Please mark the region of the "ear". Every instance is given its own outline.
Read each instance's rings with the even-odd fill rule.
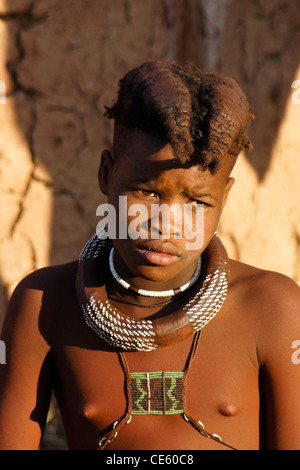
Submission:
[[[108,190],[109,180],[112,173],[112,170],[114,166],[114,160],[109,150],[104,150],[102,153],[101,157],[101,161],[98,173],[98,180],[100,189],[103,194],[106,195],[108,194]]]
[[[229,193],[235,181],[236,180],[232,177],[229,177],[229,178],[226,185],[224,192],[222,204],[222,211],[227,201]]]

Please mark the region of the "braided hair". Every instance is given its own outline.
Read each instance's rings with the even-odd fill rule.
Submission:
[[[193,64],[182,66],[173,63],[162,61],[149,61],[130,71],[119,81],[119,90],[117,102],[111,107],[106,107],[105,116],[128,129],[138,129],[161,136],[172,146],[176,160],[182,164],[191,161],[200,165],[203,170],[208,170],[213,174],[221,167],[223,158],[226,154],[231,157],[234,165],[238,154],[244,149],[250,152],[252,145],[247,134],[248,121],[253,118],[249,111],[249,104],[247,98],[238,85],[233,79],[223,74],[203,72]]]

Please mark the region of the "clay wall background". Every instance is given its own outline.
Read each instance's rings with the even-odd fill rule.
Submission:
[[[248,155],[242,154],[234,171],[236,182],[221,222],[219,232],[231,256],[257,266],[282,272],[300,282],[300,157],[300,88],[292,88],[300,78],[300,0],[75,0],[0,0],[0,85],[5,84],[6,94],[0,96],[0,323],[13,288],[28,273],[45,265],[67,262],[77,257],[83,244],[94,231],[97,223],[96,206],[104,200],[98,190],[97,173],[102,149],[111,146],[112,123],[103,118],[104,104],[110,105],[114,99],[118,80],[128,69],[148,59],[175,59],[181,62],[194,61],[203,68],[225,72],[237,80],[249,96],[256,117],[250,133],[255,149]]]

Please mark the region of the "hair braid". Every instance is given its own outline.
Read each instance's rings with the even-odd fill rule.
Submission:
[[[249,112],[249,106],[247,98],[233,79],[222,74],[208,73],[199,70],[195,65],[179,66],[174,63],[159,61],[145,63],[127,73],[124,78],[120,80],[118,100],[114,106],[106,109],[106,117],[114,118],[116,122],[129,129],[138,128],[147,132],[156,133],[164,137],[173,146],[175,158],[181,163],[192,160],[200,164],[202,168],[214,173],[219,167],[225,154],[231,156],[234,162],[241,149],[251,150],[252,146],[247,134],[248,121],[253,117]]]

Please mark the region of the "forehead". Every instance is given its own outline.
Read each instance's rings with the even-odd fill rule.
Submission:
[[[116,124],[114,132],[114,140],[113,145],[116,158],[128,158],[133,159],[142,158],[159,152],[167,143],[163,137],[150,133],[145,132],[139,129],[128,129],[123,126]]]
[[[230,170],[229,159],[225,157],[223,165],[217,173],[213,175],[208,171],[203,171],[200,165],[192,164],[188,162],[184,164],[180,164],[176,159],[171,145],[165,141],[162,137],[144,132],[138,129],[128,130],[120,126],[115,130],[114,139],[114,152],[117,165],[119,168],[119,173],[122,177],[138,181],[149,181],[159,183],[168,186],[175,184],[187,186],[191,188],[201,185],[219,186],[227,183]]]

